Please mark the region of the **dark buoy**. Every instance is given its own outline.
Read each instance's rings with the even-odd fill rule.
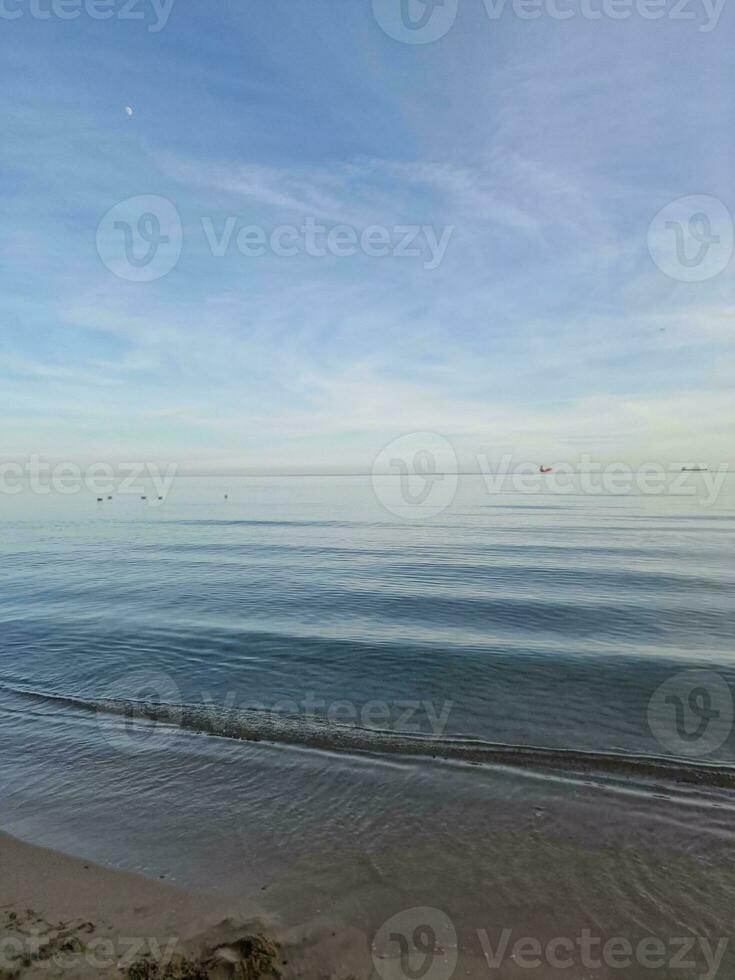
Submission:
[[[145,500],[148,498],[145,496],[141,496],[140,500]]]
[[[108,500],[112,500],[113,499],[111,495],[110,494],[107,498]]]
[[[160,496],[158,498],[159,501],[162,501],[164,497]]]
[[[224,499],[227,500],[229,499],[229,495],[228,494],[224,494]]]
[[[97,500],[97,502],[103,502],[103,498],[102,497],[98,497]]]

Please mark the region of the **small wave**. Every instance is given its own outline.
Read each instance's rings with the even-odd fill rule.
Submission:
[[[655,756],[622,754],[497,743],[465,737],[445,737],[363,728],[253,709],[222,708],[214,705],[171,704],[123,699],[94,699],[41,692],[0,683],[0,688],[30,700],[62,705],[94,713],[146,720],[201,734],[244,741],[291,745],[324,751],[423,758],[547,771],[656,779],[715,787],[735,788],[735,767]]]

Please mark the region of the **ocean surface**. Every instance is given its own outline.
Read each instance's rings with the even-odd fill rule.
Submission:
[[[369,477],[178,478],[162,502],[151,484],[139,495],[0,495],[0,827],[23,838],[108,863],[207,887],[280,893],[290,881],[293,906],[320,913],[340,895],[358,895],[362,918],[408,903],[451,906],[461,919],[515,908],[517,919],[592,918],[635,929],[660,920],[714,931],[735,897],[735,886],[724,872],[733,844],[735,765],[731,691],[735,690],[735,477],[726,478],[716,500],[708,499],[704,474],[690,474],[688,494],[489,491],[482,477],[462,476],[454,501],[439,513],[401,512]]]

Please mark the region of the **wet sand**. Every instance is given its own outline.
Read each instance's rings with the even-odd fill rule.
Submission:
[[[317,976],[346,976],[363,971],[368,958],[365,937],[354,930],[341,930],[339,935],[325,923],[311,923],[307,934],[303,928],[287,929],[258,911],[253,903],[184,890],[128,872],[106,869],[94,863],[28,844],[0,832],[0,980],[17,980],[125,977],[131,980],[230,978]]]
[[[578,835],[574,840],[527,829],[496,837],[496,881],[481,882],[469,869],[461,881],[437,881],[419,840],[404,840],[403,855],[411,851],[412,873],[384,875],[389,856],[355,856],[350,866],[317,860],[292,868],[292,875],[257,890],[256,896],[195,891],[74,858],[0,834],[0,980],[69,980],[114,977],[129,980],[253,980],[260,978],[332,980],[518,980],[529,975],[544,980],[561,977],[709,980],[731,976],[733,964],[730,931],[717,928],[710,915],[731,889],[732,876],[726,867],[719,882],[704,855],[657,851],[653,842],[643,850],[628,845],[603,849]],[[529,860],[534,870],[522,892],[502,886],[507,870]],[[584,914],[573,912],[566,893],[570,887],[596,895]],[[659,918],[664,909],[657,894],[666,882],[673,903],[666,926]],[[700,907],[700,918],[682,916],[687,897]],[[625,914],[626,891],[635,913]]]

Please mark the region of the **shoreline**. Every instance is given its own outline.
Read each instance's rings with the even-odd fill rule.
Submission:
[[[190,891],[123,870],[108,869],[93,862],[29,844],[0,831],[0,980],[24,980],[36,977],[126,977],[152,980],[159,976],[209,976],[205,964],[230,956],[234,963],[244,941],[262,938],[259,954],[272,963],[275,976],[278,950],[264,938],[265,931],[274,931],[273,925],[259,921],[251,907],[236,908],[211,896]]]
[[[394,854],[354,855],[351,867],[316,858],[277,876],[253,895],[242,883],[236,892],[211,892],[172,884],[21,841],[0,830],[0,980],[298,980],[489,980],[515,980],[532,975],[540,980],[570,976],[568,966],[584,967],[583,975],[605,980],[669,977],[683,942],[692,956],[685,969],[676,969],[680,980],[717,980],[731,973],[735,956],[729,924],[716,926],[709,913],[729,905],[733,885],[720,848],[688,854],[649,837],[636,847],[628,835],[616,844],[597,835],[584,840],[580,825],[572,836],[551,830],[544,810],[538,810],[531,825],[504,832],[496,840],[497,874],[487,879],[470,871],[453,884],[435,874],[419,839],[406,840]],[[621,886],[634,892],[640,881],[656,903],[642,923],[636,898],[620,907]],[[569,902],[569,889],[586,888],[584,904]],[[673,909],[664,898],[682,886],[682,902]],[[394,863],[408,848],[414,852],[409,866]],[[572,954],[563,966],[557,961],[560,944]],[[625,971],[612,953],[628,949]],[[657,970],[649,960],[652,943],[659,952]],[[517,878],[504,888],[505,874],[514,867]],[[700,915],[684,903],[688,889]],[[538,951],[532,964],[528,959],[530,946]],[[416,946],[405,962],[407,944]],[[532,872],[518,877],[522,864]]]
[[[286,980],[298,976],[340,977],[362,975],[369,958],[365,937],[354,930],[337,932],[326,923],[310,923],[307,927],[283,929],[273,917],[265,915],[250,899],[238,900],[190,890],[27,843],[0,831],[0,980],[86,980],[112,977],[130,980],[215,980],[268,978]]]

